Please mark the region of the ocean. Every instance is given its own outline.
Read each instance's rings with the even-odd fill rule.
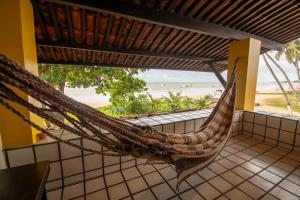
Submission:
[[[155,98],[159,98],[164,96],[168,96],[168,91],[172,91],[173,93],[180,92],[184,96],[188,96],[194,98],[208,94],[214,96],[219,96],[224,89],[219,82],[148,82],[147,84],[148,92]],[[109,96],[105,96],[97,94],[96,93],[94,88],[90,87],[91,88],[66,88],[65,91],[66,95],[78,101],[85,103],[94,107],[105,105],[109,104]],[[262,92],[280,92],[278,85],[274,82],[269,82],[265,83],[257,83],[257,92],[261,93]],[[288,89],[288,85],[284,83],[284,87]]]

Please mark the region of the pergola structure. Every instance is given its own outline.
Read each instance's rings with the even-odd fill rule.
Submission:
[[[152,0],[148,1],[138,0],[103,0],[99,1],[91,0],[32,0],[35,17],[35,29],[38,57],[38,61],[42,63],[60,63],[76,65],[94,65],[117,66],[198,71],[213,71],[209,62],[214,62],[216,70],[220,72],[226,69],[226,63],[228,55],[228,46],[232,41],[248,38],[259,39],[262,43],[261,54],[271,49],[280,50],[284,44],[299,37],[300,33],[299,22],[299,1],[239,0],[230,1],[226,0]]]
[[[257,71],[259,54],[272,50],[281,50],[284,44],[298,38],[300,34],[300,2],[296,0],[231,0],[132,0],[11,0],[6,0],[0,2],[0,26],[5,27],[0,34],[0,52],[14,59],[33,72],[37,73],[37,63],[104,66],[197,71],[214,72],[224,86],[225,82],[219,73],[227,69],[230,72],[236,57],[242,58],[239,63],[238,76],[238,91],[237,108],[251,110],[254,104]],[[33,130],[4,109],[0,107],[0,117],[5,116],[5,122],[0,122],[0,128],[3,140],[7,147],[22,145],[35,142]],[[3,139],[20,130],[28,133],[23,140]],[[12,121],[23,125],[12,127],[7,125]],[[30,112],[23,110],[29,118],[33,117]]]

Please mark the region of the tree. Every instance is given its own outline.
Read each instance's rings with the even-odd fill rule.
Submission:
[[[146,90],[146,83],[142,80],[135,77],[135,75],[139,73],[140,70],[134,70],[127,68],[108,67],[88,66],[55,65],[40,64],[39,67],[40,77],[47,82],[55,87],[60,91],[64,93],[65,86],[72,88],[77,88],[81,87],[85,88],[90,87],[95,87],[96,93],[99,94],[110,95],[110,102],[114,104],[118,103],[119,105],[129,100],[127,99],[135,93],[141,92]]]
[[[164,97],[165,100],[168,106],[170,107],[171,111],[173,111],[177,110],[181,108],[181,104],[183,96],[182,98],[181,93],[182,92],[175,93],[175,94],[170,91],[168,91],[168,93],[169,97]]]
[[[200,98],[194,100],[194,104],[196,108],[200,109],[209,107],[212,103],[211,101],[211,97],[210,95],[206,95],[202,97],[198,97]]]
[[[284,49],[283,50],[276,53],[275,57],[278,61],[280,58],[280,57],[284,55],[287,61],[295,67],[298,78],[299,83],[300,81],[300,71],[299,67],[300,55],[300,39],[298,39],[294,41],[286,44]]]
[[[291,107],[291,104],[286,92],[284,89],[284,86],[283,88],[282,84],[276,76],[270,65],[267,60],[265,55],[263,55],[263,59],[266,64],[267,67],[271,73],[273,77],[277,83],[281,90],[285,98],[286,103],[287,105],[287,109],[290,115],[293,115]]]

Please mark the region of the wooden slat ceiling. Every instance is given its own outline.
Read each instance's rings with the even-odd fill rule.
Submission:
[[[32,0],[33,7],[35,12],[35,27],[38,59],[39,63],[52,63],[130,67],[165,69],[200,71],[211,71],[210,67],[204,62],[227,60],[228,46],[234,39],[215,36],[167,26],[114,13],[96,10],[83,6],[85,1]],[[284,44],[300,37],[300,0],[175,0],[132,0],[124,1],[120,0],[115,2],[150,9],[159,12],[164,12],[196,19],[252,34],[280,44]],[[218,62],[214,64],[219,72],[226,69],[224,62]],[[270,49],[262,47],[261,54]],[[70,4],[64,2],[71,2]]]

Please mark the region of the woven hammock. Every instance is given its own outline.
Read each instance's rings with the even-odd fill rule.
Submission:
[[[174,164],[177,174],[178,186],[185,179],[206,166],[213,160],[223,147],[229,137],[234,113],[235,94],[236,86],[235,75],[236,67],[234,67],[234,72],[216,106],[204,124],[197,130],[192,133],[184,134],[172,134],[160,132],[150,127],[140,126],[129,122],[123,119],[114,118],[103,113],[85,104],[76,101],[68,97],[56,90],[51,86],[26,70],[15,62],[0,54],[0,103],[32,126],[43,133],[56,140],[86,151],[111,156],[116,156],[131,155],[137,158],[142,158],[147,159],[149,163],[165,163]],[[11,105],[12,102],[19,104],[39,116],[54,124],[64,130],[101,145],[105,151],[98,149],[94,149],[73,143],[56,136],[46,129],[33,122],[28,119]],[[46,108],[37,107],[12,90],[12,86],[16,87],[28,95],[46,106]],[[62,122],[57,116],[67,119],[69,123]]]

